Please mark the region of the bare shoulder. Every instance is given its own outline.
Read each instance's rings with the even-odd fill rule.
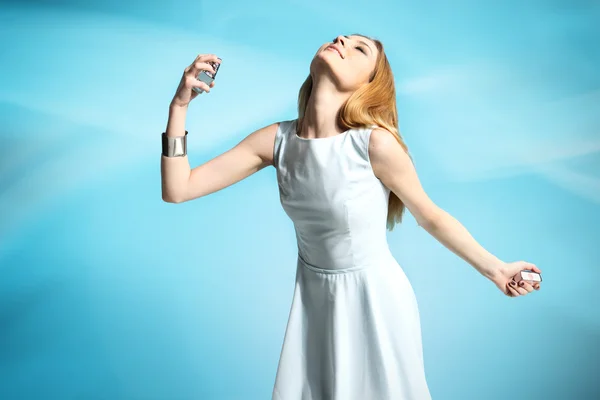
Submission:
[[[388,172],[392,170],[396,171],[412,164],[411,160],[406,152],[393,134],[385,128],[378,127],[373,129],[370,135],[368,150],[371,163],[375,175],[380,178]]]
[[[273,161],[274,143],[275,139],[280,123],[281,122],[276,122],[256,130],[251,133],[240,142],[239,146],[249,146],[256,155],[260,157],[264,164],[272,165]]]

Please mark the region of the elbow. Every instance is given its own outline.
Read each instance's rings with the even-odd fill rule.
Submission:
[[[162,198],[163,202],[170,203],[177,203],[177,202],[170,198],[163,195]]]
[[[180,203],[187,201],[186,195],[186,191],[178,190],[168,190],[163,183],[162,188],[162,199],[164,202],[177,204]]]
[[[181,203],[185,201],[183,198],[175,196],[170,196],[163,194],[162,196],[162,200],[167,203],[172,203],[177,204]]]

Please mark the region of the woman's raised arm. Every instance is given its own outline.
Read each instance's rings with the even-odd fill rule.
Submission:
[[[187,155],[168,157],[161,153],[161,177],[162,199],[167,202],[174,203],[180,203],[210,194],[233,184],[245,178],[272,163],[274,141],[279,123],[274,123],[253,132],[234,147],[203,164],[191,169]],[[221,59],[213,54],[199,54],[191,65],[185,68],[178,87],[169,107],[169,117],[165,134],[168,138],[185,136],[185,122],[189,103],[200,94],[193,88],[199,88],[208,94],[215,85],[215,80],[208,85],[197,78],[202,71],[208,71],[215,75],[216,71],[214,64],[220,64]]]

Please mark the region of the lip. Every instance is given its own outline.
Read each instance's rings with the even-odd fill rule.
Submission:
[[[326,50],[330,48],[332,48],[336,50],[342,59],[344,58],[340,49],[335,45],[330,45],[324,50]]]

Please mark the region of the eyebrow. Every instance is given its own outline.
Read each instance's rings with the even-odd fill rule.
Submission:
[[[359,39],[357,39],[358,41],[359,42],[365,45],[369,50],[372,55],[373,51],[369,45],[365,42]],[[343,36],[347,39],[351,39],[348,36],[344,35]]]

